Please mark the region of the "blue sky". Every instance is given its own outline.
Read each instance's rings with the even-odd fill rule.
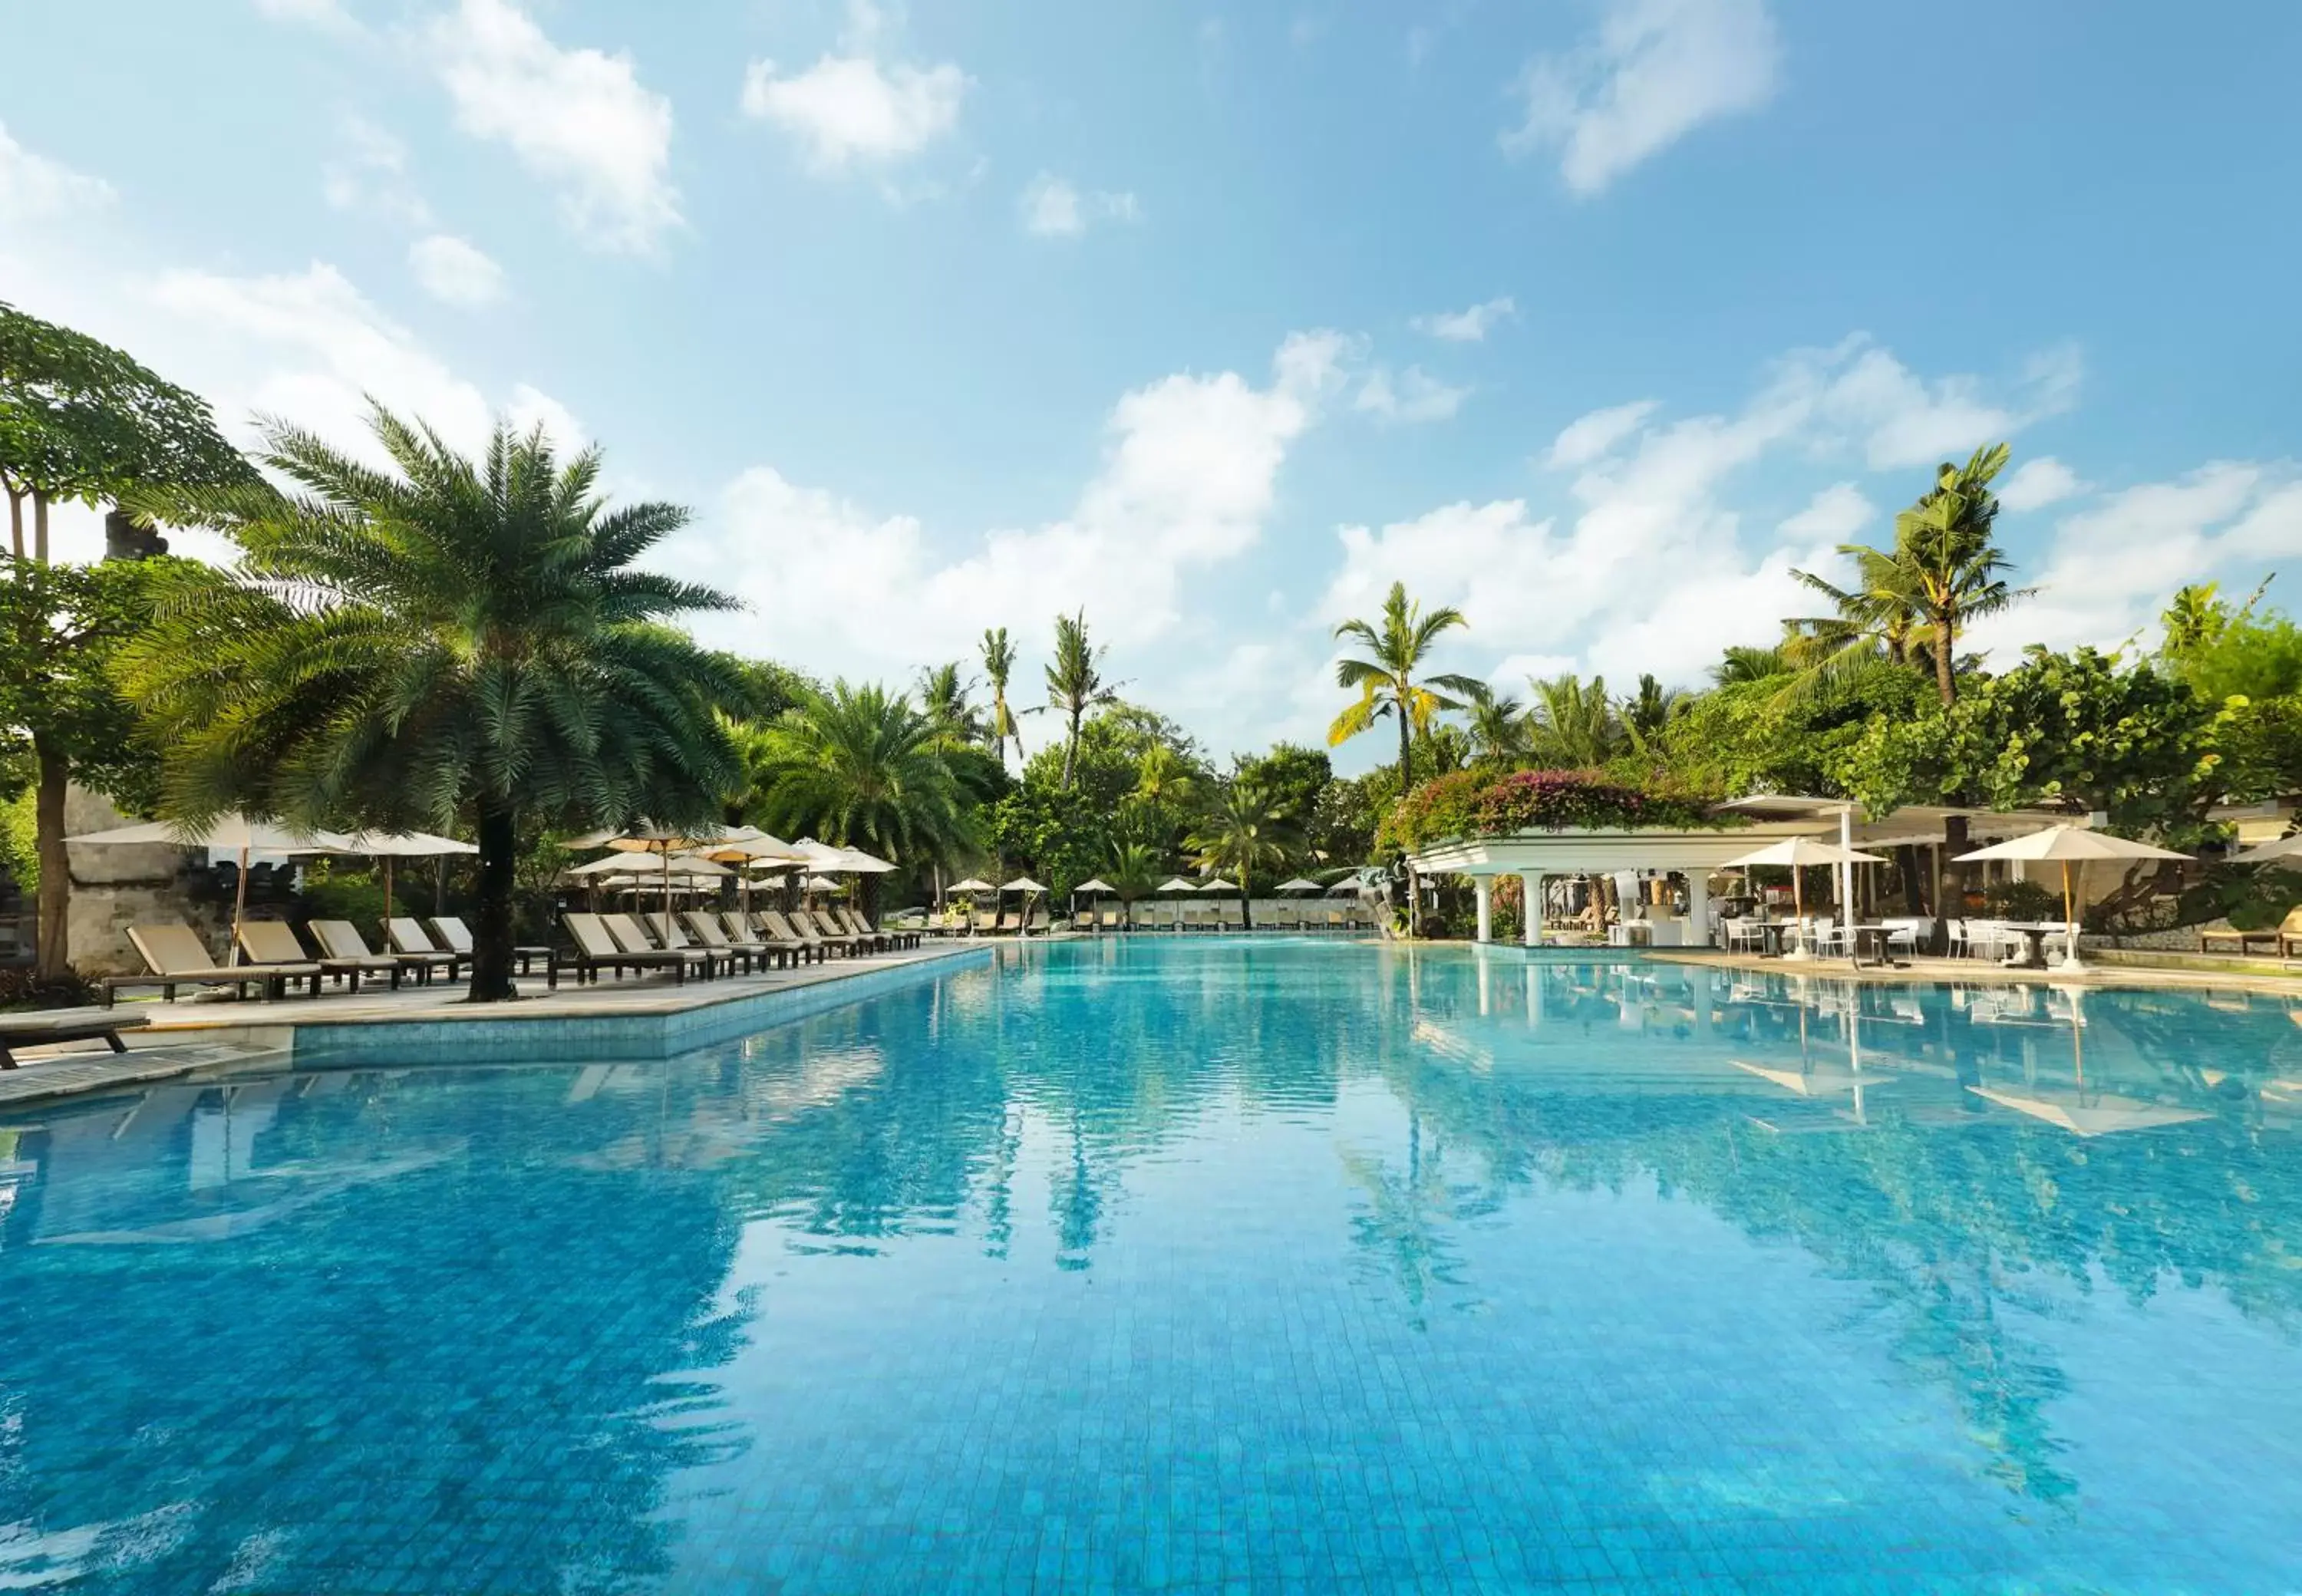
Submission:
[[[2243,587],[2302,552],[2293,189],[2302,165],[2302,9],[2273,0],[2187,15],[2105,0],[1883,7],[1797,0],[1580,0],[1217,5],[748,0],[651,8],[586,0],[252,0],[39,7],[17,0],[3,22],[14,67],[0,81],[0,297],[115,340],[212,397],[234,426],[264,409],[356,441],[363,391],[474,438],[500,410],[605,445],[616,491],[680,500],[697,517],[661,562],[740,592],[753,607],[706,635],[821,673],[903,679],[1004,623],[1037,658],[1057,610],[1083,607],[1130,693],[1183,718],[1216,752],[1319,734],[1336,706],[1328,631],[1397,577],[1471,616],[1443,662],[1519,692],[1530,669],[1694,681],[1725,643],[1764,640],[1838,541],[1881,537],[1936,461],[2003,435],[2017,449],[2004,533],[2037,598],[1989,641],[2115,643],[2147,625],[2172,585],[2205,574]]]

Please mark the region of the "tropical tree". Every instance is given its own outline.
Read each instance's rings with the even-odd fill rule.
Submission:
[[[1468,730],[1482,759],[1500,764],[1513,764],[1531,751],[1532,739],[1525,706],[1517,699],[1484,689],[1473,695],[1468,711]]]
[[[260,461],[300,491],[290,498],[262,483],[172,497],[173,509],[228,531],[245,551],[236,569],[172,583],[153,626],[123,651],[119,675],[164,746],[163,810],[195,826],[232,807],[301,825],[445,831],[469,824],[478,844],[472,1000],[510,997],[516,870],[523,827],[705,822],[741,776],[735,746],[716,705],[741,701],[745,685],[666,621],[691,611],[735,608],[722,593],[631,567],[687,517],[681,507],[648,502],[609,510],[595,491],[601,465],[596,448],[562,463],[541,428],[520,436],[500,422],[478,462],[458,456],[433,429],[375,408],[370,425],[394,470],[377,470],[290,426],[269,427]]]
[[[1336,717],[1327,734],[1332,747],[1365,732],[1384,717],[1394,719],[1398,727],[1401,792],[1411,788],[1412,739],[1427,733],[1437,713],[1462,709],[1485,685],[1474,678],[1450,673],[1421,677],[1422,666],[1441,636],[1468,623],[1458,609],[1443,606],[1426,614],[1407,594],[1403,583],[1395,582],[1387,594],[1377,623],[1356,618],[1338,624],[1332,635],[1357,644],[1361,652],[1338,661],[1338,685],[1357,691],[1360,696]]]
[[[1769,646],[1730,645],[1724,650],[1721,659],[1710,668],[1711,679],[1718,687],[1738,685],[1788,676],[1797,668],[1783,643]]]
[[[1687,694],[1678,689],[1665,689],[1652,674],[1641,674],[1637,693],[1623,702],[1619,721],[1625,736],[1634,750],[1643,752],[1659,751],[1663,735],[1670,722],[1684,711],[1690,703]]]
[[[1081,611],[1072,617],[1056,617],[1054,657],[1045,671],[1049,707],[1063,715],[1066,727],[1062,785],[1067,790],[1073,782],[1081,721],[1088,710],[1118,701],[1115,687],[1102,681],[1100,668],[1105,651],[1092,647]]]
[[[1853,584],[1843,588],[1815,574],[1799,569],[1792,573],[1803,585],[1832,601],[1834,615],[1788,619],[1780,651],[1794,673],[1792,692],[1844,679],[1854,673],[1885,665],[1901,668],[1931,664],[1932,639],[1923,603],[1923,583],[1907,548],[1900,545],[1889,551],[1861,544],[1844,544],[1838,550],[1853,561],[1857,574]]]
[[[945,861],[976,840],[959,780],[945,753],[940,727],[906,699],[875,684],[852,685],[843,679],[766,727],[745,751],[754,792],[754,819],[774,832],[811,834],[828,842],[857,846],[904,862]]]
[[[1122,840],[1113,844],[1103,873],[1122,903],[1130,906],[1134,902],[1151,894],[1166,872],[1167,860],[1164,852],[1147,842]]]
[[[1195,862],[1200,869],[1233,876],[1239,889],[1244,926],[1251,930],[1251,900],[1256,878],[1267,873],[1277,874],[1303,850],[1302,828],[1258,782],[1235,779],[1226,785],[1211,807],[1201,817],[1189,839]]]
[[[1020,731],[1005,694],[1018,653],[1004,627],[986,628],[980,646],[980,655],[992,697],[986,731],[994,754],[1004,765],[1006,743],[1012,737],[1019,761],[1025,756]]]
[[[0,304],[0,488],[8,500],[10,539],[6,579],[6,681],[0,688],[0,734],[14,734],[29,743],[34,767],[38,891],[37,973],[46,982],[67,971],[70,880],[63,832],[64,801],[72,775],[113,761],[132,742],[120,729],[128,718],[105,683],[106,658],[129,622],[122,603],[136,579],[123,575],[71,575],[50,567],[50,508],[55,502],[105,503],[140,489],[208,487],[254,481],[248,461],[218,434],[207,403],[103,342]]]
[[[954,661],[921,670],[919,686],[919,705],[942,741],[954,747],[975,744],[984,739],[985,727],[971,701],[972,684],[962,676],[961,663]]]
[[[2010,446],[2004,442],[1978,449],[1962,467],[1947,462],[1939,466],[1936,485],[1896,518],[1896,560],[1908,568],[1918,609],[1928,627],[1927,644],[1931,654],[1940,701],[1950,705],[1958,695],[1954,672],[1958,638],[1970,621],[2005,610],[2030,591],[2010,587],[2002,574],[2012,567],[1993,539],[1999,501],[1989,489],[2010,458]]]
[[[1533,753],[1544,764],[1554,768],[1591,769],[1605,763],[1623,749],[1626,739],[1602,676],[1593,676],[1587,684],[1570,671],[1550,678],[1529,678],[1533,701],[1529,713]]]

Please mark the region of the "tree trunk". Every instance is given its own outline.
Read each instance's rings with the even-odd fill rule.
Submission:
[[[70,974],[69,912],[71,886],[63,817],[70,764],[45,736],[36,734],[33,739],[38,768],[36,795],[36,853],[39,869],[36,930],[36,979],[45,983],[64,979]]]
[[[1916,917],[1925,912],[1919,849],[1916,844],[1902,844],[1894,851],[1905,914]]]
[[[45,565],[48,563],[50,544],[48,515],[49,500],[46,493],[36,491],[33,495],[35,544],[34,559],[38,564]]]
[[[1242,872],[1240,895],[1242,908],[1243,930],[1253,931],[1250,892],[1251,883],[1248,876]]]
[[[1404,800],[1409,791],[1411,749],[1410,731],[1407,707],[1403,701],[1397,705],[1399,731],[1400,801]],[[1418,935],[1419,904],[1419,886],[1416,871],[1410,861],[1407,867],[1407,936],[1411,938]]]
[[[1939,858],[1941,861],[1935,885],[1936,898],[1935,906],[1937,931],[1946,951],[1948,947],[1948,920],[1963,916],[1966,867],[1952,861],[1960,854],[1969,850],[1970,840],[1968,817],[1953,814],[1945,818],[1945,837]]]
[[[1941,703],[1947,707],[1955,701],[1955,684],[1953,666],[1955,643],[1954,622],[1946,612],[1937,617],[1934,652],[1937,688]]]
[[[516,817],[510,809],[483,801],[477,811],[477,877],[475,896],[474,953],[467,997],[474,1003],[505,1001],[516,995],[513,984],[515,864],[517,853]]]
[[[1074,775],[1076,752],[1080,729],[1080,712],[1074,709],[1069,716],[1061,787],[1067,791],[1071,787]]]
[[[8,495],[9,500],[12,552],[14,558],[21,561],[25,555],[23,514],[23,496],[11,491]]]

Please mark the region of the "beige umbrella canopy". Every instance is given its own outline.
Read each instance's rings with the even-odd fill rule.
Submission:
[[[1280,884],[1274,890],[1280,893],[1323,893],[1325,889],[1318,883],[1301,877]]]
[[[399,857],[439,857],[477,854],[477,845],[445,836],[419,832],[392,833],[366,832],[352,836],[348,852],[382,861],[384,895],[384,918],[388,923],[393,916],[393,861]]]
[[[1178,877],[1172,877],[1155,890],[1158,894],[1180,893],[1197,893],[1199,889],[1197,883]]]
[[[2065,954],[2060,968],[2068,970],[2083,970],[2078,953],[2074,867],[2079,872],[2087,861],[2104,860],[2189,860],[2189,855],[2064,823],[1958,856],[1959,863],[1993,860],[2058,861],[2062,864],[2066,928]]]
[[[225,962],[235,965],[240,962],[239,934],[243,922],[250,854],[256,853],[305,855],[354,852],[350,839],[338,833],[320,830],[300,831],[233,812],[219,816],[202,827],[189,827],[175,821],[147,822],[68,837],[67,841],[99,845],[157,844],[237,853],[239,865],[231,929],[231,945]]]
[[[2230,863],[2251,865],[2292,861],[2302,864],[2302,832],[2257,845],[2231,856]]]
[[[1809,836],[1793,836],[1723,862],[1718,868],[1745,868],[1754,866],[1784,866],[1792,868],[1794,916],[1803,920],[1802,878],[1799,868],[1808,866],[1886,862],[1879,856],[1861,853]],[[1794,949],[1790,957],[1794,959],[1806,957],[1802,949]]]
[[[1203,884],[1199,890],[1206,893],[1225,892],[1237,893],[1241,890],[1238,884],[1220,876]]]
[[[1118,889],[1098,878],[1093,878],[1080,883],[1072,889],[1075,895],[1083,894],[1092,895],[1114,894]]]
[[[954,893],[986,893],[998,890],[993,884],[977,878],[971,877],[951,886],[947,890]]]
[[[624,877],[651,882],[671,878],[692,879],[725,878],[734,872],[708,859],[687,855],[639,857],[610,855],[570,869],[565,874],[584,879]]]
[[[1029,894],[1043,894],[1048,890],[1046,886],[1026,876],[1021,876],[1003,885],[999,890],[1005,892],[1011,891]]]

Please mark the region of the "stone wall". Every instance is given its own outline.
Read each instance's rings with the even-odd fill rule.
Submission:
[[[191,924],[213,952],[223,949],[230,928],[214,903],[197,902],[189,892],[185,871],[199,861],[197,853],[172,845],[68,845],[71,886],[68,934],[71,963],[84,976],[142,973],[144,965],[125,936],[131,923],[178,920]],[[65,814],[66,836],[105,829],[129,823],[105,798],[75,784],[68,789]]]

